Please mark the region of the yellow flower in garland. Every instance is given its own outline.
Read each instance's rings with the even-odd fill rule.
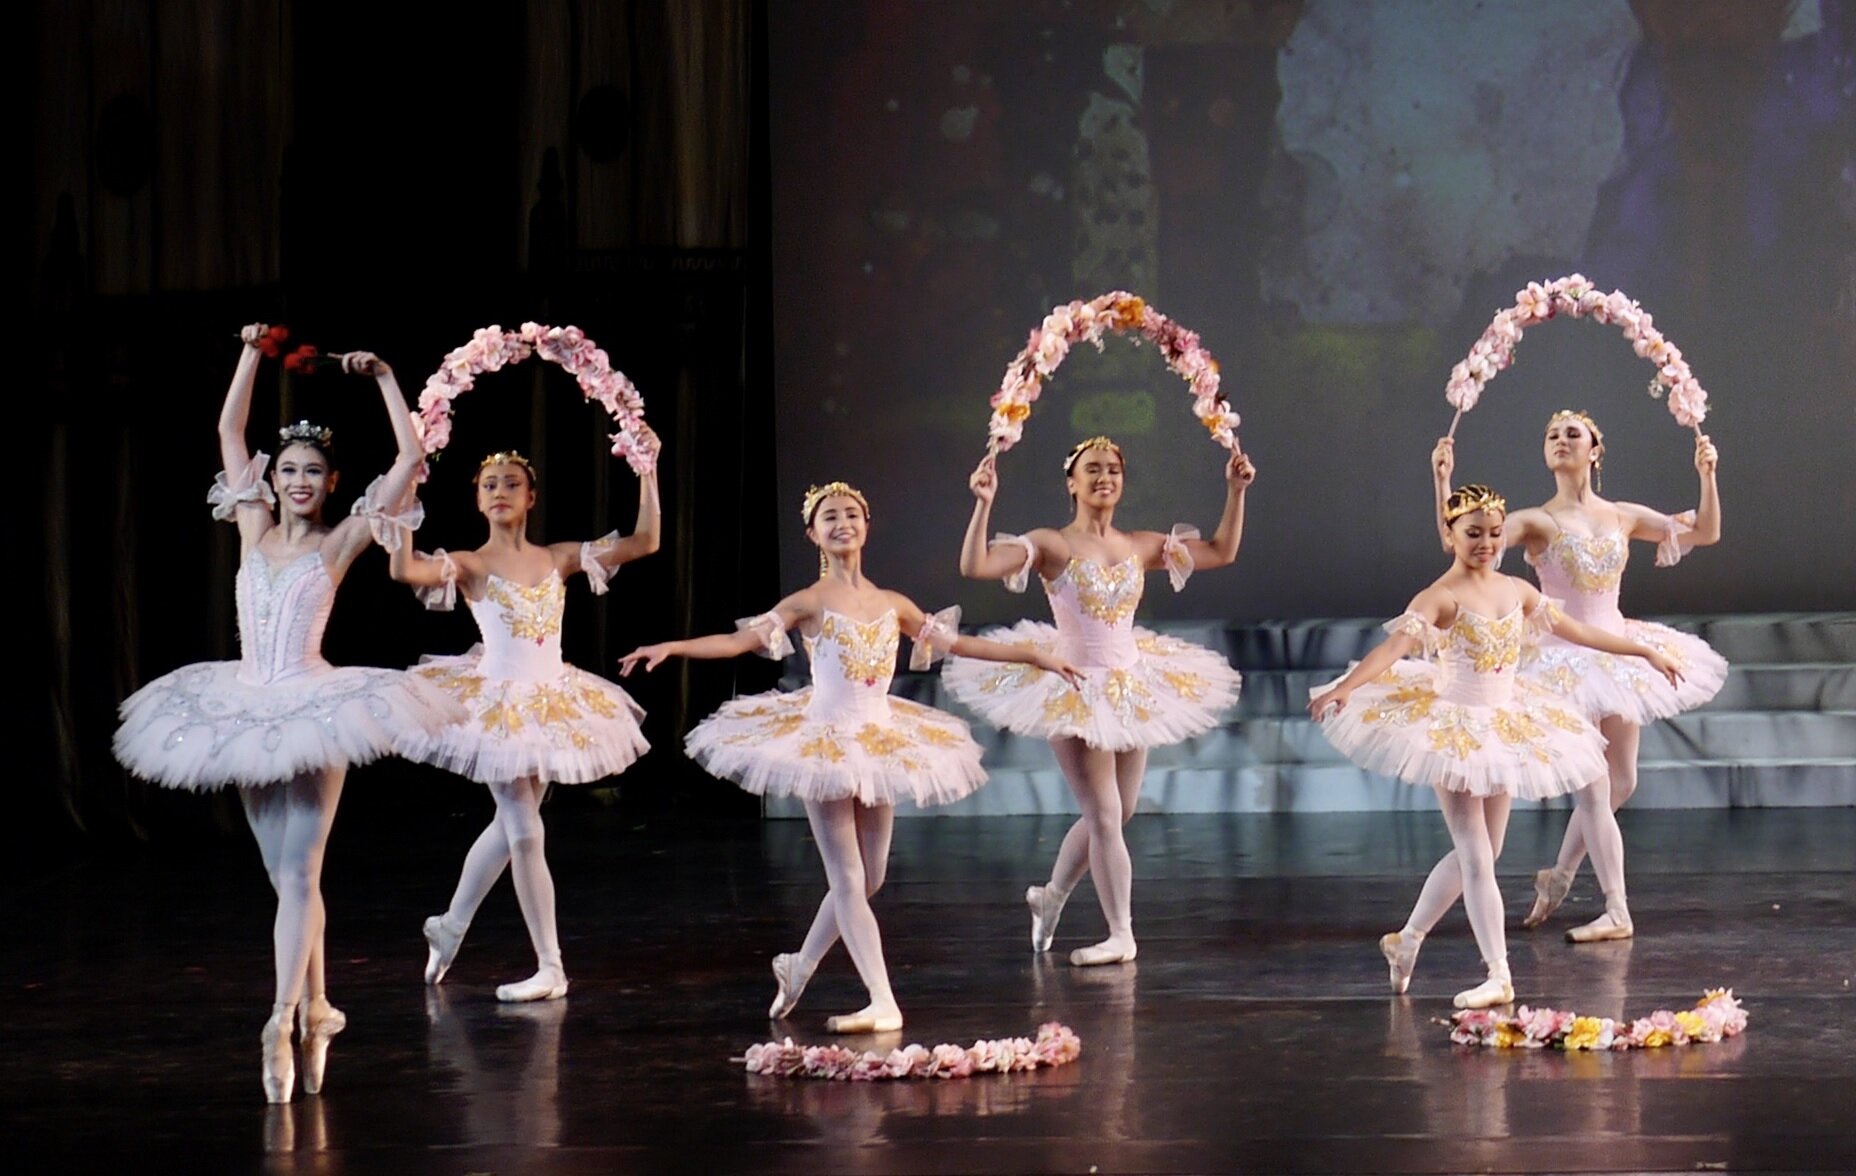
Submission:
[[[1599,1017],[1575,1017],[1563,1043],[1563,1048],[1569,1051],[1596,1049],[1602,1032],[1602,1022]]]
[[[1527,1040],[1525,1029],[1520,1024],[1510,1021],[1503,1021],[1496,1025],[1492,1041],[1493,1047],[1506,1049],[1523,1047]]]
[[[1685,1036],[1690,1039],[1700,1038],[1707,1030],[1706,1022],[1699,1014],[1691,1011],[1682,1011],[1675,1014],[1677,1024]]]

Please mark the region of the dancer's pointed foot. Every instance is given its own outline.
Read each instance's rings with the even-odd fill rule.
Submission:
[[[1407,990],[1424,937],[1422,933],[1408,929],[1383,935],[1378,943],[1389,966],[1389,982],[1393,993],[1404,994]]]
[[[428,944],[428,956],[423,979],[428,986],[441,983],[459,950],[467,928],[452,928],[444,915],[429,917],[423,924],[424,936]]]
[[[1575,943],[1587,943],[1629,939],[1634,936],[1634,926],[1627,907],[1622,902],[1614,903],[1608,902],[1606,912],[1594,920],[1566,931],[1566,940]]]
[[[1113,937],[1096,945],[1076,949],[1069,955],[1072,966],[1083,967],[1108,965],[1133,961],[1137,954],[1137,946],[1132,938]]]
[[[495,990],[496,999],[506,1003],[552,1000],[563,997],[568,993],[569,983],[561,967],[557,964],[543,965],[533,977],[521,982],[502,985]]]
[[[781,953],[772,958],[772,969],[777,985],[776,997],[769,1010],[769,1019],[778,1021],[788,1016],[797,1005],[817,965],[808,964],[799,954]]]
[[[303,1058],[302,1091],[307,1094],[318,1094],[323,1084],[329,1046],[333,1037],[345,1029],[347,1022],[345,1014],[327,1001],[326,996],[318,996],[302,1004],[298,1020]]]
[[[1481,1009],[1512,1003],[1514,996],[1508,964],[1504,961],[1490,968],[1488,979],[1476,987],[1456,994],[1453,1002],[1456,1007],[1462,1009]]]
[[[275,1104],[290,1102],[295,1083],[295,1067],[292,1043],[296,1006],[292,1004],[276,1004],[261,1033],[262,1057],[262,1082],[267,1102]]]
[[[1032,951],[1042,953],[1050,950],[1054,935],[1068,895],[1048,886],[1034,886],[1027,888],[1025,898],[1032,916],[1031,939]]]
[[[1537,870],[1534,880],[1535,894],[1533,904],[1521,924],[1526,928],[1534,928],[1544,922],[1567,899],[1573,880],[1572,876],[1563,874],[1554,869]]]
[[[903,1024],[903,1017],[899,1009],[893,1006],[880,1007],[874,1003],[856,1013],[827,1018],[826,1031],[835,1034],[862,1034],[899,1031]]]

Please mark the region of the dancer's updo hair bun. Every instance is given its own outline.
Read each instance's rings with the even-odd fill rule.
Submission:
[[[1479,484],[1466,484],[1455,489],[1445,501],[1444,514],[1446,523],[1452,523],[1462,516],[1480,511],[1506,514],[1506,499],[1489,487]]]

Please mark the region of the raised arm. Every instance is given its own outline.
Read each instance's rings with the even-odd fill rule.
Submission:
[[[816,617],[818,610],[814,589],[805,589],[784,599],[768,612],[741,622],[736,632],[703,636],[641,646],[619,659],[621,676],[628,676],[641,662],[648,673],[670,657],[701,659],[725,659],[759,651],[772,657],[777,650],[785,648],[784,635],[786,631]]]
[[[251,471],[252,456],[247,443],[246,433],[256,374],[263,355],[255,344],[270,330],[266,324],[250,324],[240,331],[243,347],[217,423],[224,481],[233,493],[244,490],[241,479],[248,476],[262,477],[262,471]],[[244,546],[255,544],[274,524],[275,518],[268,502],[257,498],[238,499],[232,509]],[[216,517],[226,517],[216,511]]]
[[[1618,508],[1628,521],[1630,538],[1670,544],[1672,549],[1667,555],[1659,554],[1658,564],[1674,563],[1689,548],[1716,544],[1722,535],[1722,512],[1716,476],[1718,455],[1714,445],[1705,434],[1696,439],[1694,463],[1699,479],[1698,504],[1691,521],[1687,512],[1673,518],[1651,508],[1632,503],[1617,503]],[[1681,529],[1672,535],[1672,523]]]
[[[368,490],[369,502],[357,506],[364,511],[393,513],[407,499],[424,460],[424,455],[404,396],[389,365],[371,352],[350,352],[341,356],[342,370],[347,373],[371,375],[376,379],[395,437],[397,451],[395,460],[387,474]],[[352,515],[332,530],[325,548],[333,547],[332,561],[338,575],[362,552],[373,537],[373,531],[366,513]]]
[[[1445,504],[1451,490],[1451,479],[1454,467],[1454,442],[1452,436],[1438,439],[1431,456],[1431,466],[1433,478],[1435,522],[1443,548],[1447,552],[1452,549],[1449,534],[1449,525],[1445,518]]]
[[[661,508],[658,477],[655,469],[640,476],[638,508],[633,533],[622,537],[616,532],[586,543],[565,543],[550,545],[557,567],[563,576],[584,570],[596,592],[602,593],[610,573],[622,564],[657,552],[661,545]],[[647,428],[643,439],[654,447],[657,443],[657,437]]]
[[[1246,492],[1256,475],[1255,467],[1246,454],[1234,450],[1224,469],[1227,493],[1220,521],[1211,539],[1206,541],[1189,529],[1175,538],[1177,549],[1183,550],[1186,561],[1186,572],[1226,567],[1233,563],[1240,545],[1243,530]],[[1157,532],[1139,532],[1137,536],[1144,564],[1149,570],[1166,566],[1168,557],[1168,536]],[[1183,575],[1176,581],[1183,588]]]
[[[995,456],[989,454],[979,464],[969,479],[969,486],[975,498],[975,505],[962,546],[959,569],[964,578],[984,580],[1011,580],[1025,569],[1027,557],[1026,543],[1030,544],[1030,557],[1033,568],[1041,573],[1047,570],[1047,564],[1061,557],[1054,551],[1047,531],[1040,530],[1027,533],[1020,542],[989,544],[987,534],[990,524],[990,513],[998,487]],[[1023,590],[1019,585],[1013,585],[1014,590]]]

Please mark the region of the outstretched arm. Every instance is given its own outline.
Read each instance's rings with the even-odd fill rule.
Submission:
[[[958,609],[947,610],[929,632],[929,619],[913,601],[900,593],[889,592],[897,614],[899,628],[915,643],[929,643],[932,652],[919,660],[911,658],[911,668],[926,669],[933,658],[949,654],[989,661],[1028,664],[1063,677],[1072,687],[1080,687],[1083,674],[1074,665],[1052,654],[1029,645],[1010,644],[945,630],[942,626],[958,618]]]
[[[1357,663],[1333,688],[1310,700],[1307,709],[1310,716],[1320,720],[1327,712],[1343,709],[1355,688],[1379,677],[1397,660],[1409,656],[1421,648],[1421,638],[1412,632],[1399,631],[1394,633]],[[1406,613],[1434,627],[1440,627],[1454,618],[1454,603],[1448,593],[1431,587],[1419,594],[1407,605]]]
[[[758,625],[748,624],[733,633],[709,635],[641,646],[619,659],[621,677],[628,676],[641,662],[648,673],[670,657],[701,659],[724,659],[767,650],[769,633]],[[806,589],[783,600],[769,612],[782,633],[816,616],[817,610],[813,590]]]
[[[1682,677],[1677,663],[1653,648],[1607,631],[1572,619],[1555,609],[1551,615],[1551,631],[1557,636],[1571,642],[1616,655],[1641,657],[1666,678],[1672,686],[1680,684]]]

